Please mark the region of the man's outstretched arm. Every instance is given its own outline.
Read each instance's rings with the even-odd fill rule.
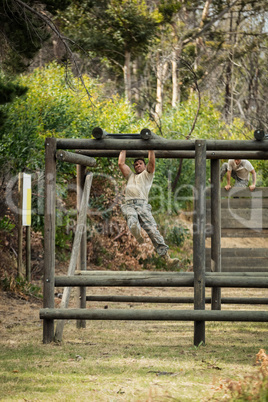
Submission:
[[[250,191],[254,191],[254,190],[256,186],[256,172],[254,168],[250,173],[251,173],[252,177],[252,183],[249,187]]]
[[[225,188],[227,191],[230,190],[231,186],[231,171],[227,170],[227,176],[226,174],[227,180],[227,186],[226,184]]]
[[[126,177],[131,173],[131,170],[128,165],[127,166],[125,162],[126,158],[126,150],[122,150],[119,155],[118,161],[118,165],[120,170],[125,178]]]
[[[150,173],[154,173],[155,169],[155,152],[153,150],[149,150],[148,153],[148,158],[147,171]]]

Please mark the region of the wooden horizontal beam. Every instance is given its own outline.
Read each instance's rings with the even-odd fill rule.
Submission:
[[[101,277],[80,276],[76,275],[72,276],[59,276],[55,277],[55,286],[58,287],[78,286],[101,287],[105,286],[110,287],[192,287],[194,284],[194,276],[182,276],[178,273],[176,277],[167,276],[157,277],[124,277],[113,277],[109,276]],[[206,276],[205,283],[206,281],[205,287],[227,287],[264,288],[268,287],[268,276],[252,277],[245,277],[233,276],[229,276]]]
[[[170,140],[158,138],[154,138],[149,141],[128,139],[103,139],[99,140],[93,139],[57,139],[57,149],[75,149],[77,150],[82,149],[114,150],[162,150],[160,151],[167,150],[173,151],[178,150],[195,150],[195,140]],[[216,151],[262,151],[268,151],[268,141],[259,142],[261,141],[226,140],[208,140],[206,142],[207,150]]]
[[[221,231],[221,237],[229,238],[267,238],[268,236],[268,229],[261,229],[263,228],[255,229],[247,229],[243,228],[243,229],[236,228],[232,229],[230,228],[226,229],[222,228]]]
[[[114,302],[137,303],[168,303],[166,304],[172,303],[176,304],[193,303],[194,301],[194,297],[176,297],[154,296],[134,296],[112,295],[90,295],[86,297],[86,301],[103,302]],[[234,298],[221,297],[221,304],[247,304],[251,305],[260,304],[268,305],[268,298],[254,298],[238,297]],[[204,302],[211,304],[211,297],[206,297]]]
[[[249,191],[251,190],[247,187],[232,187],[228,192],[223,186],[220,191],[221,191],[221,203],[226,200],[232,202],[238,201],[244,199],[266,198],[268,197],[268,187],[256,187],[254,191]],[[210,199],[211,195],[211,186],[206,187],[206,196],[208,200]]]
[[[257,271],[260,269],[258,268],[263,268],[263,271],[268,273],[268,257],[265,256],[256,258],[254,256],[254,252],[253,252],[251,257],[243,256],[232,256],[228,257],[222,256],[221,259],[221,264],[224,269],[228,268],[231,269],[238,266],[244,268],[242,269],[248,270],[253,269]],[[207,266],[210,265],[210,257],[207,257],[206,264]]]
[[[234,151],[221,151],[206,151],[206,159],[237,159],[235,158],[244,159],[249,159],[264,160],[268,159],[268,153],[261,151],[240,151],[242,152]],[[184,151],[167,151],[155,151],[156,158],[171,158],[175,159],[179,158],[194,159],[195,157],[195,151],[188,150]],[[93,150],[91,151],[78,151],[82,153],[86,152],[94,157],[99,157],[97,156],[106,157],[119,157],[119,151],[103,151]],[[132,151],[128,150],[127,153],[127,157],[136,157],[141,156],[145,158],[149,155],[147,151]]]
[[[85,166],[93,167],[96,166],[96,160],[92,157],[78,154],[78,153],[69,152],[62,150],[58,150],[56,153],[56,159],[60,160],[61,161],[75,164],[79,164]]]
[[[221,214],[221,225],[222,229],[243,229],[247,230],[248,229],[262,230],[268,228],[268,213],[262,215],[262,208],[256,207],[251,209],[247,208],[243,209],[242,208],[238,210],[229,208],[230,209],[222,209]],[[209,210],[206,217],[207,223],[210,223],[210,210]]]
[[[240,198],[236,199],[234,198],[230,198],[222,199],[221,202],[221,206],[222,210],[227,209],[234,209],[253,208],[258,202],[262,207],[264,209],[268,209],[268,198],[262,198],[258,196],[255,198]],[[210,201],[211,200],[207,199],[207,209],[209,215],[210,213]]]
[[[172,277],[176,278],[179,275],[181,277],[193,277],[193,272],[189,272],[155,271],[148,271],[144,270],[140,271],[120,271],[98,270],[90,270],[84,271],[80,270],[76,270],[74,275],[105,277],[109,276],[113,277],[124,278],[130,277],[134,278],[135,277],[139,278],[140,277],[147,278]],[[218,272],[207,272],[206,275],[207,277],[228,276],[248,277],[252,277],[259,276],[268,278],[268,273],[236,272],[232,272],[232,274],[228,273]]]
[[[206,159],[249,159],[264,160],[268,159],[268,153],[264,151],[206,151]],[[194,159],[195,157],[195,151],[190,150],[186,151],[181,150],[179,151],[167,151],[155,151],[156,158],[160,158],[175,159],[179,158]],[[76,153],[93,157],[101,157],[118,158],[120,150],[80,150]],[[140,157],[147,158],[148,156],[148,151],[127,150],[127,157],[132,158]]]
[[[230,321],[253,322],[268,322],[268,311],[235,311],[231,310],[227,311],[217,310],[149,310],[116,309],[112,310],[108,309],[59,309],[48,308],[44,309],[40,309],[40,319],[61,319],[102,320],[124,320],[157,321]]]
[[[247,248],[235,248],[237,247],[231,248],[223,248],[222,246],[221,250],[221,254],[222,258],[229,257],[243,257],[259,259],[258,258],[268,257],[268,248],[255,248],[251,247]],[[209,257],[211,253],[211,249],[210,248],[206,248],[206,253],[208,258]],[[268,263],[267,265],[267,273],[268,271]]]

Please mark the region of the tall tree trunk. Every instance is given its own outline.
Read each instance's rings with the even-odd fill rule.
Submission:
[[[210,5],[212,0],[206,0],[203,10],[201,20],[199,26],[199,28],[200,32],[203,28],[205,24],[205,22],[208,16],[209,10]],[[196,71],[198,67],[198,63],[199,49],[202,43],[202,41],[201,37],[197,37],[195,41],[195,53],[194,70]]]
[[[179,85],[180,77],[178,67],[180,59],[182,48],[175,45],[175,48],[172,53],[172,107],[176,107],[176,105],[180,103],[180,83]]]
[[[173,50],[172,55],[172,107],[176,107],[176,106],[178,99],[178,84],[177,67],[177,63],[176,52],[177,51]]]
[[[157,120],[158,119],[160,119],[162,115],[163,105],[163,96],[164,82],[165,82],[168,68],[168,64],[167,61],[163,61],[160,57],[158,52],[157,63],[157,84],[156,103],[155,112]]]
[[[233,13],[231,9],[230,14],[230,37],[229,41],[230,45],[230,50],[226,68],[226,73],[225,94],[225,101],[224,110],[225,118],[226,122],[231,124],[232,123],[233,115]]]
[[[133,72],[133,82],[134,86],[133,87],[134,95],[134,99],[136,106],[136,110],[138,117],[141,117],[140,98],[140,89],[141,89],[139,84],[140,82],[140,78],[138,74],[138,70],[139,62],[138,58],[134,59],[132,64]]]
[[[125,93],[125,98],[128,103],[131,103],[131,67],[130,69],[131,61],[131,54],[127,49],[125,52],[124,77],[124,81]]]

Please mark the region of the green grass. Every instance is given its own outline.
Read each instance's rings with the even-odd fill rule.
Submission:
[[[255,358],[260,349],[268,350],[268,323],[248,323],[206,322],[206,346],[193,347],[193,336],[194,324],[190,322],[161,322],[99,321],[87,322],[87,329],[77,329],[74,321],[67,322],[64,329],[64,337],[61,344],[54,343],[46,345],[42,344],[42,327],[39,320],[30,320],[7,328],[2,325],[0,344],[0,401],[71,401],[75,400],[86,401],[197,401],[220,400],[226,392],[221,384],[229,379],[242,382],[245,376],[258,376],[259,367],[255,366]],[[178,308],[173,306],[164,305],[160,308]],[[265,306],[258,306],[260,310]],[[155,305],[151,308],[159,308]]]

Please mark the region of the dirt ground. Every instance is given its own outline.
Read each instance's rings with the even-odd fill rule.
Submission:
[[[19,294],[0,290],[0,336],[3,340],[7,334],[7,330],[19,325],[38,325],[42,326],[42,322],[39,317],[39,311],[43,306],[43,301],[34,297],[29,297]],[[90,288],[90,295],[119,295],[160,296],[193,296],[193,288],[180,288],[179,291],[175,288],[114,288],[102,287],[100,288]],[[222,291],[222,297],[267,297],[267,289],[240,289],[224,288]],[[59,288],[55,288],[55,307],[59,307],[61,300],[61,296],[63,289]],[[88,307],[108,308],[109,303],[101,302],[88,302]],[[72,289],[69,307],[75,307],[75,289]],[[250,306],[254,309],[266,310],[268,306],[258,305],[256,306]],[[135,303],[127,303],[127,307],[135,307]],[[206,289],[206,296],[210,297],[210,289]],[[245,306],[240,305],[235,308],[243,309]],[[224,306],[224,308],[231,308],[231,306]],[[42,287],[41,281],[37,284]],[[12,340],[7,339],[7,342],[12,342]],[[211,309],[208,304],[206,308]],[[122,307],[122,304],[117,307],[118,308]]]
[[[39,309],[42,308],[42,301],[34,297],[29,297],[21,293],[4,292],[0,287],[0,336],[3,336],[3,329],[11,328],[17,325],[40,322],[40,326],[42,323],[39,318]],[[244,248],[267,247],[267,240],[263,239],[248,238],[242,239],[234,239],[222,238],[222,248],[228,247],[237,248]],[[162,295],[167,296],[178,295],[177,290],[170,288],[163,289],[141,288],[137,290],[137,295],[143,295],[158,296]],[[135,294],[135,289],[123,288],[119,289],[115,288],[94,288],[89,291],[93,294],[127,294],[125,295]],[[247,293],[248,297],[251,293],[253,296],[258,295],[261,297],[267,297],[267,289],[253,289]],[[58,268],[58,274],[63,274],[67,272],[68,262],[66,262],[59,267]],[[62,292],[62,289],[55,289],[55,306],[59,306],[61,299],[56,296],[57,294]],[[34,283],[42,289],[42,279],[34,280]],[[237,289],[236,294],[243,292],[243,297],[245,294],[245,289]],[[73,303],[74,297],[74,291],[72,291],[71,303]],[[206,246],[209,246],[210,241],[209,238],[206,242]],[[180,295],[186,291],[185,289],[180,290]],[[223,289],[223,293],[227,293],[228,297],[228,290]],[[232,296],[235,290],[230,290]],[[193,295],[191,291],[186,294],[189,295]],[[94,269],[100,269],[98,266]]]
[[[224,248],[229,248],[227,247],[234,248],[266,248],[267,246],[267,239],[261,238],[222,238],[221,241],[221,247]],[[208,247],[210,243],[210,239],[206,239],[206,246]]]

